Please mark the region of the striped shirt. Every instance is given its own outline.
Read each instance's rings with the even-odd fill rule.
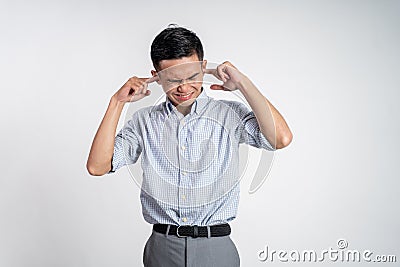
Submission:
[[[142,179],[140,197],[144,219],[151,224],[198,225],[202,226],[226,223],[232,220],[236,217],[238,207],[240,186],[239,159],[239,144],[244,143],[259,148],[270,150],[275,150],[261,132],[254,113],[242,103],[236,101],[218,100],[208,96],[203,88],[201,93],[193,103],[190,113],[185,116],[179,112],[166,96],[166,101],[157,105],[143,108],[135,112],[115,137],[115,141],[111,173],[125,165],[134,164],[141,155]]]

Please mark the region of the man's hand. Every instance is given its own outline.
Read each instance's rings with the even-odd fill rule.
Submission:
[[[207,74],[211,74],[224,83],[222,85],[214,84],[210,86],[210,89],[217,90],[233,91],[241,88],[241,84],[242,82],[245,77],[235,66],[228,61],[225,61],[225,62],[219,65],[218,65],[216,69],[206,69],[205,72]]]
[[[114,98],[120,102],[124,103],[129,102],[134,102],[139,100],[145,97],[146,96],[150,95],[151,91],[147,89],[148,84],[158,80],[158,76],[156,76],[149,78],[139,78],[135,76],[133,76],[114,94]]]

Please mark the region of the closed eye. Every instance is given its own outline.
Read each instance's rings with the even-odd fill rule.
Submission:
[[[170,83],[179,83],[179,84],[183,83],[183,80],[175,79],[168,79],[167,81]],[[185,80],[194,80],[199,74],[200,73],[196,73],[194,74]]]
[[[183,80],[170,80],[169,78],[168,82],[173,83],[182,83]]]
[[[199,73],[195,73],[195,74],[191,76],[187,79],[192,80],[195,78],[199,75]]]

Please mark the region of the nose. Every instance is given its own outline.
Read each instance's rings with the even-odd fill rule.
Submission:
[[[189,83],[183,83],[178,86],[177,91],[181,93],[185,93],[190,91],[191,87]]]

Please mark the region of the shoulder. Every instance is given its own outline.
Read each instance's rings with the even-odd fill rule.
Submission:
[[[164,114],[166,110],[166,105],[165,101],[156,105],[150,106],[141,107],[134,111],[133,112],[131,116],[131,120],[138,121],[145,120],[158,114]]]
[[[217,100],[213,99],[214,105],[222,109],[225,109],[237,112],[238,113],[247,113],[251,111],[249,107],[244,103],[239,101],[229,100]]]

